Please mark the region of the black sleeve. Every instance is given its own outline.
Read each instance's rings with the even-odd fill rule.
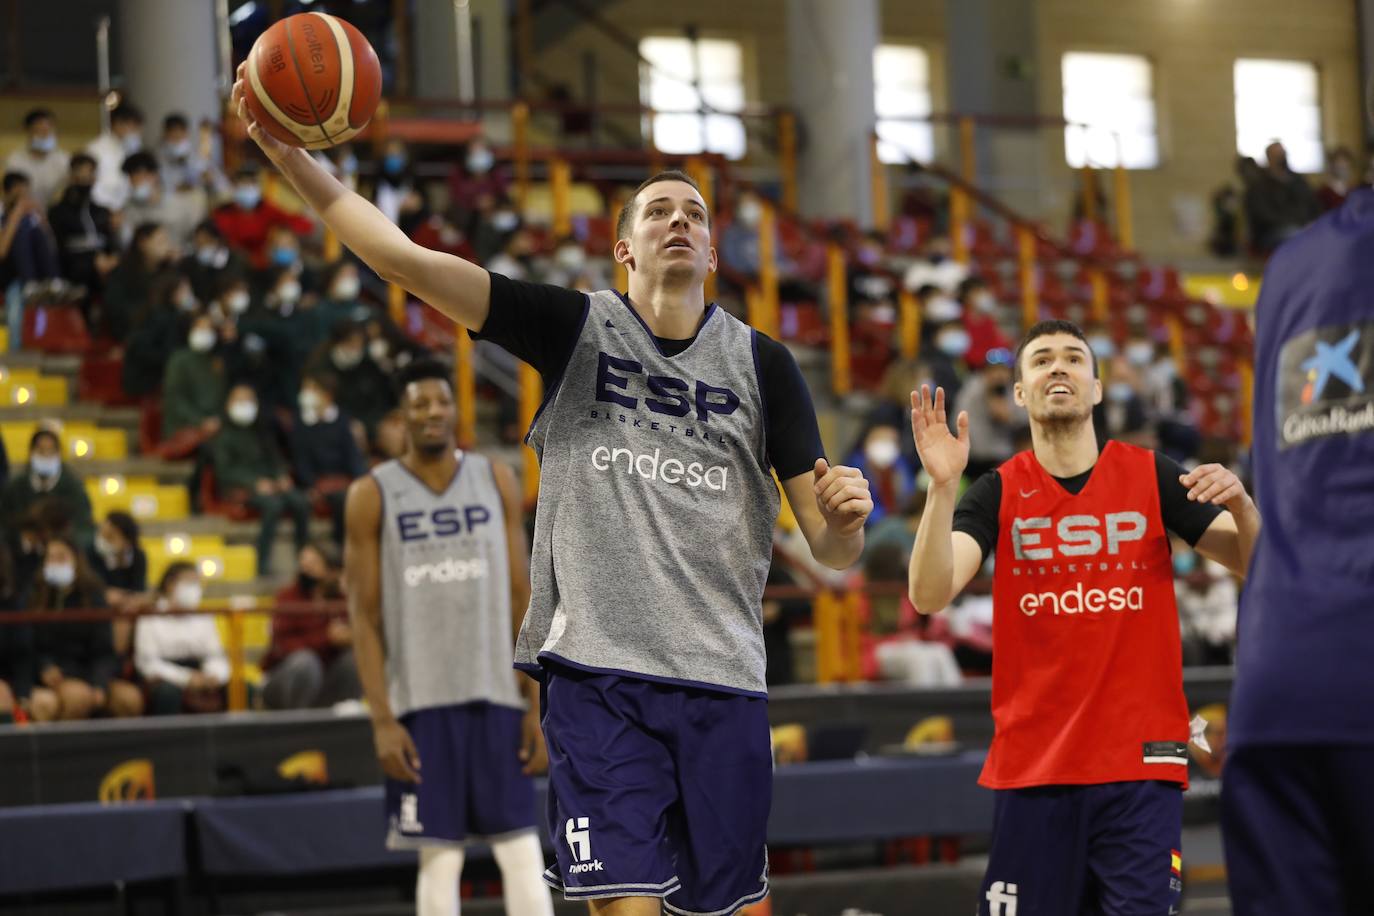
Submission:
[[[761,333],[755,332],[757,367],[763,401],[769,461],[781,481],[812,471],[816,460],[824,456],[815,410],[809,391],[795,360],[786,346]]]
[[[1193,547],[1223,509],[1209,503],[1200,503],[1187,499],[1188,489],[1178,479],[1186,471],[1170,457],[1155,451],[1155,460],[1162,519],[1166,529],[1184,540]]]
[[[952,531],[961,531],[972,537],[981,547],[984,560],[995,552],[999,534],[1000,505],[1002,486],[999,473],[996,469],[983,473],[965,492],[956,507],[952,527]]]
[[[489,313],[481,329],[471,336],[495,343],[539,371],[547,388],[562,375],[590,304],[586,294],[561,287],[514,280],[497,273],[490,273],[491,285]]]

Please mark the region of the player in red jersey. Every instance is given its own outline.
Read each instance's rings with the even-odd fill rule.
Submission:
[[[1014,397],[1029,413],[1033,446],[982,477],[959,499],[956,492],[968,458],[967,415],[957,417],[957,438],[947,424],[943,390],[912,392],[912,424],[916,446],[931,482],[911,561],[909,588],[912,603],[924,614],[944,609],[995,551],[992,709],[997,730],[979,783],[996,790],[994,834],[978,911],[986,916],[1176,914],[1180,899],[1182,792],[1187,783],[1188,712],[1182,686],[1180,632],[1174,596],[1169,530],[1242,577],[1260,524],[1257,509],[1234,474],[1218,464],[1203,465],[1189,472],[1159,453],[1109,440],[1100,451],[1091,413],[1103,394],[1091,351],[1077,325],[1049,320],[1031,328],[1016,352]]]

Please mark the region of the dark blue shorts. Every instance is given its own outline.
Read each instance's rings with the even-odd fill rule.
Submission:
[[[1273,914],[1374,914],[1374,893],[1370,889],[1370,873],[1374,866],[1374,746],[1294,746],[1232,748],[1224,765],[1222,787],[1222,824],[1230,895],[1236,916],[1269,916]]]
[[[980,895],[979,916],[1166,916],[1179,912],[1182,887],[1181,867],[1182,793],[1180,785],[1157,780],[1081,786],[1050,786],[996,791],[993,842]]]
[[[570,899],[642,896],[662,898],[669,914],[724,916],[768,896],[766,830],[772,791],[771,751],[766,699],[557,667],[548,669],[543,688],[543,725],[549,752],[548,826],[558,861],[544,879]]]
[[[400,722],[409,732],[419,753],[421,783],[415,784],[386,779],[387,848],[408,849],[432,845],[460,845],[471,839],[489,840],[533,829],[537,821],[533,779],[522,773],[519,758],[522,710],[481,702],[423,709],[402,716]]]

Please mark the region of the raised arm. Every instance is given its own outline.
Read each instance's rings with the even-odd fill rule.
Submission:
[[[369,475],[355,480],[348,490],[345,511],[346,525],[344,570],[356,666],[371,717],[377,757],[387,775],[400,781],[419,782],[419,756],[411,737],[395,717],[390,705],[385,676],[385,645],[380,602],[380,552],[381,498],[378,483]]]
[[[248,133],[306,202],[343,243],[386,281],[398,284],[451,319],[472,330],[479,330],[486,320],[490,299],[490,279],[485,270],[461,258],[425,248],[415,243],[370,202],[351,191],[321,167],[305,150],[289,146],[270,136],[255,122],[244,101],[246,64],[240,64],[232,96],[238,115],[248,126]]]
[[[951,435],[947,423],[943,388],[936,387],[933,400],[926,385],[911,394],[913,435],[920,459],[931,480],[910,561],[909,598],[919,613],[932,614],[943,609],[971,580],[982,563],[982,549],[974,538],[965,533],[952,531],[959,483],[967,464],[969,451],[967,412],[960,412],[957,419],[958,437]]]

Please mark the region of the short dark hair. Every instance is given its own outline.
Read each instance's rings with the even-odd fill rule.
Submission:
[[[127,175],[132,175],[137,172],[150,172],[156,174],[159,170],[158,162],[152,154],[145,151],[140,151],[131,154],[125,158],[120,169]]]
[[[627,237],[634,221],[638,196],[644,189],[653,184],[668,181],[678,181],[688,184],[700,194],[702,189],[691,176],[680,170],[673,169],[660,172],[641,182],[620,210],[616,225],[616,240]],[[708,211],[707,219],[709,227],[710,215]]]
[[[412,383],[428,380],[439,380],[447,383],[452,391],[453,387],[453,372],[451,368],[438,360],[430,358],[413,360],[395,374],[396,391],[401,400],[404,400],[407,389]]]
[[[188,572],[199,573],[198,568],[192,561],[179,560],[173,562],[167,567],[159,581],[158,588],[159,593],[166,595],[169,587],[173,580],[184,573]]]
[[[59,435],[55,430],[46,427],[35,430],[30,439],[29,446],[30,454],[41,438],[49,438],[60,453],[61,449],[61,443]]]
[[[144,122],[144,117],[140,109],[129,103],[121,103],[112,110],[110,116],[111,124],[118,122],[129,122],[136,123],[140,125]]]
[[[6,194],[10,193],[16,186],[23,185],[27,186],[31,185],[30,179],[26,173],[15,171],[5,172],[2,180],[0,180],[0,188]]]
[[[41,120],[56,121],[54,113],[48,108],[39,107],[29,110],[26,114],[23,120],[23,125],[26,130],[32,128],[34,124]]]
[[[311,371],[306,374],[303,381],[311,382],[327,392],[331,398],[336,396],[338,385],[338,377],[336,373],[323,368],[319,368]]]
[[[960,282],[957,287],[956,298],[958,301],[962,302],[970,295],[977,290],[987,288],[988,284],[982,277],[975,275],[970,275]]]
[[[137,521],[128,513],[121,511],[112,511],[106,517],[106,521],[119,532],[129,542],[131,547],[137,549],[139,540],[140,530]]]
[[[1035,340],[1041,337],[1059,334],[1064,334],[1072,336],[1083,342],[1088,348],[1094,378],[1098,376],[1098,367],[1096,357],[1093,353],[1083,330],[1073,322],[1061,319],[1051,319],[1038,322],[1029,329],[1018,345],[1013,359],[1013,381],[1020,381],[1021,375],[1020,361],[1024,351]]]
[[[97,166],[95,158],[89,154],[84,152],[78,152],[71,156],[69,162],[69,171],[75,171],[78,167],[89,166],[93,168]]]
[[[186,116],[180,113],[175,112],[167,115],[163,121],[163,132],[176,128],[186,129],[189,130],[189,122]]]

